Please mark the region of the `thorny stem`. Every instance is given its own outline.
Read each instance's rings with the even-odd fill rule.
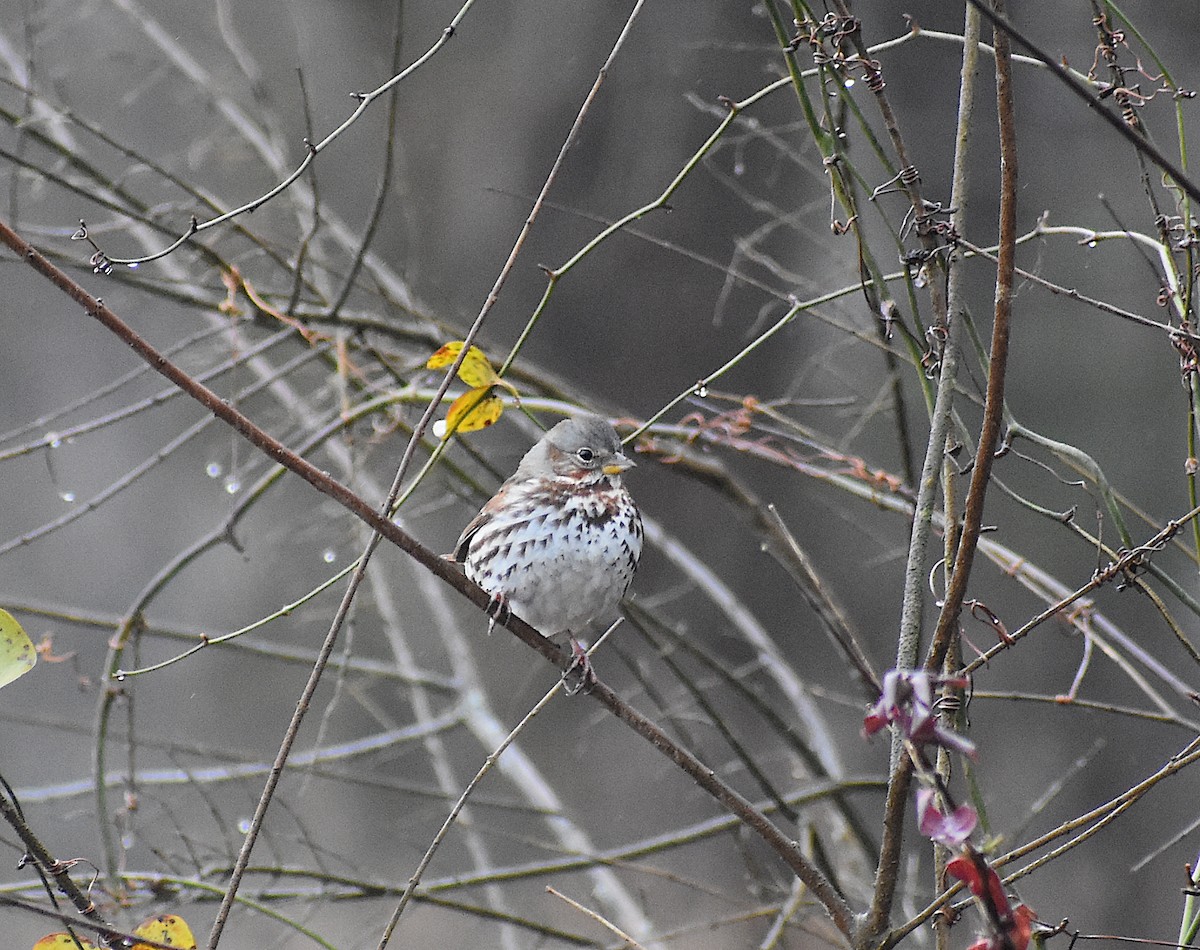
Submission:
[[[974,126],[973,114],[979,55],[981,19],[977,11],[967,6],[964,12],[963,55],[951,198],[951,227],[956,235],[967,231],[969,197],[968,178],[971,134]],[[958,488],[958,473],[951,451],[951,436],[946,432],[942,461],[943,509],[946,528],[943,541],[944,573],[948,571],[959,541]],[[948,262],[947,309],[948,326],[941,360],[944,373],[948,350],[953,361],[949,389],[951,395],[956,372],[962,319],[955,320],[954,313],[965,313],[964,269],[952,257]],[[933,882],[936,890],[945,889],[947,878],[948,849],[934,842],[933,847]],[[947,950],[950,944],[950,920],[942,916],[935,924],[935,950]],[[938,776],[943,788],[949,780],[954,760],[944,747],[938,750]],[[948,653],[942,669],[948,674],[953,673],[951,666],[961,665],[961,645],[956,642]],[[962,728],[964,716],[951,714],[946,718],[955,719],[950,728]],[[927,536],[933,532],[931,523],[924,527]]]
[[[1015,267],[1017,163],[1009,39],[997,28],[994,33],[1001,176],[1000,189],[998,257],[993,328],[984,411],[958,545],[944,600],[924,667],[933,672],[940,670],[958,630],[958,622],[979,539],[985,497],[1001,427],[1010,329],[1012,288]],[[898,825],[902,822],[902,811],[893,815]],[[1003,0],[993,0],[997,9],[1003,9]]]
[[[867,84],[874,96],[902,169],[899,184],[909,198],[917,225],[915,232],[927,254],[932,254],[938,249],[939,239],[933,231],[920,225],[928,217],[928,208],[921,191],[919,173],[911,160],[897,121],[882,83],[871,82],[871,74],[878,74],[863,39],[860,28],[856,27],[846,35],[857,52],[859,61],[868,72]],[[938,257],[930,257],[929,262],[930,271],[929,292],[935,326],[944,327],[947,321],[946,299]],[[843,18],[854,19],[845,0],[835,0],[835,7]]]
[[[1197,470],[1198,464],[1197,430],[1200,425],[1200,415],[1197,411],[1200,400],[1200,389],[1198,389],[1196,372],[1188,372],[1185,379],[1185,394],[1187,402],[1187,437],[1188,462],[1186,470],[1186,479],[1190,504],[1194,507],[1200,502],[1200,495],[1197,490]],[[1200,559],[1200,523],[1193,522],[1192,529],[1193,545],[1198,559]]]
[[[1000,145],[1000,194],[998,255],[994,317],[984,412],[958,546],[944,601],[924,668],[935,672],[939,671],[957,634],[959,618],[979,539],[985,497],[1001,426],[1011,318],[1012,287],[1015,267],[1017,158],[1009,38],[998,28],[994,32],[997,107]],[[1003,11],[1003,0],[993,0],[996,9]],[[902,820],[902,812],[894,815],[898,825]],[[1002,932],[1006,945],[1009,936]]]

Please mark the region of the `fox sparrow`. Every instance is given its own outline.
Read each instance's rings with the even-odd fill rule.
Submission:
[[[492,596],[496,609],[510,611],[547,636],[567,633],[586,677],[591,674],[573,637],[590,621],[612,612],[629,586],[638,562],[643,538],[641,515],[620,476],[635,463],[622,454],[617,432],[605,420],[593,415],[580,415],[557,423],[524,457],[515,472],[464,529],[451,558],[465,565],[466,575]]]

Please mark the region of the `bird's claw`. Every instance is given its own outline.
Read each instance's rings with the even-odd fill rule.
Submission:
[[[497,593],[492,595],[484,611],[489,618],[488,634],[491,634],[496,624],[506,625],[511,618],[512,612],[504,595]]]
[[[562,674],[562,681],[566,695],[573,696],[580,692],[590,693],[598,681],[597,677],[589,657],[579,642],[572,637],[570,641],[571,649],[571,658]]]

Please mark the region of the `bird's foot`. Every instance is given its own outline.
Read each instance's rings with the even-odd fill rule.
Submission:
[[[506,625],[513,613],[503,593],[493,593],[484,612],[489,616],[488,635],[492,633],[496,624]]]
[[[571,658],[562,674],[562,681],[566,695],[572,696],[580,692],[589,693],[594,687],[598,680],[588,654],[577,640],[570,636]]]

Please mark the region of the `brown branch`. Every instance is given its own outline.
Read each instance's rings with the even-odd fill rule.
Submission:
[[[939,672],[956,632],[980,533],[984,503],[1002,419],[1016,244],[1016,150],[1011,83],[1011,54],[1006,35],[995,30],[995,55],[1001,150],[1000,232],[999,236],[994,321],[984,415],[960,534],[946,593],[924,668]],[[871,945],[878,939],[889,918],[896,885],[908,790],[912,779],[912,760],[906,756],[896,759],[885,804],[884,834],[876,880],[876,892],[869,918],[857,938],[859,948]],[[953,378],[943,365],[939,397],[952,395]],[[930,453],[940,457],[943,449],[940,434],[936,443],[930,442]],[[933,472],[931,467],[925,476],[931,479],[926,494],[931,496]],[[949,371],[953,372],[953,355]]]
[[[961,536],[943,606],[925,664],[927,670],[937,671],[941,666],[957,626],[979,538],[985,497],[1001,427],[1009,341],[1016,245],[1017,158],[1011,68],[1011,52],[1007,35],[998,28],[994,33],[1000,154],[1000,174],[999,231],[994,319],[983,420],[966,501]],[[997,9],[1003,9],[1003,0],[994,0]]]
[[[455,566],[425,546],[345,486],[293,452],[228,403],[176,366],[107,307],[0,220],[0,240],[121,340],[153,368],[245,438],[251,444],[338,503],[482,610],[487,610],[490,597]],[[714,771],[673,740],[648,718],[624,701],[600,681],[589,695],[665,755],[724,807],[758,834],[810,889],[842,933],[849,935],[853,926],[853,911],[825,876],[807,860],[796,843],[759,810],[717,776]],[[514,615],[503,626],[558,668],[564,667],[570,655]]]
[[[1017,159],[1011,69],[1011,52],[1007,35],[995,29],[994,36],[1000,154],[1000,185],[999,230],[994,318],[983,419],[956,552],[942,607],[926,659],[925,669],[939,671],[957,634],[959,619],[979,539],[985,498],[1001,427],[1009,341],[1016,244]],[[904,758],[893,773],[893,786],[906,787],[911,775],[910,760]],[[889,797],[888,817],[902,827],[902,801]],[[997,9],[1003,9],[1003,0],[993,0]]]

